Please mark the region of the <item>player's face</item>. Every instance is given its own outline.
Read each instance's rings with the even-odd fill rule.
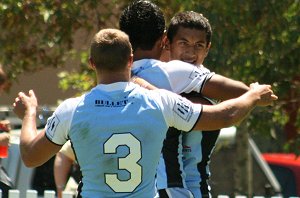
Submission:
[[[170,56],[171,60],[179,60],[190,63],[196,65],[201,65],[203,62],[208,53],[210,47],[210,43],[208,44],[207,44],[205,31],[194,29],[189,28],[179,27],[177,33],[174,37],[172,43],[168,43],[168,47],[170,51]]]

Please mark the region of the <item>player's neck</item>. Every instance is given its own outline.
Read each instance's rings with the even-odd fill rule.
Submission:
[[[152,50],[144,50],[138,49],[136,50],[135,50],[134,54],[133,58],[134,56],[134,61],[140,60],[143,59],[159,59],[160,55],[160,54]]]
[[[160,57],[162,53],[161,41],[159,39],[154,45],[152,49],[148,50],[144,50],[140,48],[135,49],[133,57],[134,61],[140,60],[143,59],[160,59]]]
[[[131,73],[122,71],[118,72],[113,72],[101,71],[101,74],[98,75],[98,84],[110,84],[118,82],[129,82],[130,78],[130,74]]]

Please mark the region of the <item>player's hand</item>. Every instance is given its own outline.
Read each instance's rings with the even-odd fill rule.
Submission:
[[[16,97],[15,101],[13,104],[13,110],[17,116],[21,119],[23,119],[25,115],[30,116],[36,116],[36,112],[38,105],[37,99],[33,91],[34,90],[30,90],[27,96],[24,92],[19,92],[18,97]]]
[[[3,133],[0,133],[0,146],[9,146],[10,144],[9,139],[10,141],[10,137],[9,133],[5,132],[1,132]]]
[[[258,95],[259,93],[260,98],[257,103],[257,106],[265,106],[272,105],[273,101],[277,100],[278,98],[273,92],[271,88],[271,85],[261,85],[257,83],[253,83],[250,85],[250,89],[257,92]]]
[[[9,120],[1,120],[0,123],[0,130],[2,131],[9,132],[11,129],[11,125]]]

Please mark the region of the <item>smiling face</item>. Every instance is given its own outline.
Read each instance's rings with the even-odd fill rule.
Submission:
[[[200,30],[193,28],[191,28],[179,27],[171,42],[169,40],[167,43],[167,47],[170,51],[170,56],[171,60],[179,60],[193,64],[198,66],[202,64],[207,55],[209,51],[210,45],[211,44],[207,42],[206,32],[204,30]]]

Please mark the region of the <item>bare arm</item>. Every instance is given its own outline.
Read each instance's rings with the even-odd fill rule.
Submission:
[[[196,124],[194,129],[199,130],[213,130],[227,127],[231,126],[240,122],[250,113],[253,108],[259,104],[261,106],[266,106],[272,104],[273,100],[277,100],[277,96],[274,95],[269,85],[264,85],[252,84],[250,90],[241,96],[237,98],[228,100],[220,103],[216,105],[203,105],[203,110],[202,114],[200,118]]]
[[[240,96],[249,90],[249,87],[243,83],[239,81],[233,80],[229,78],[216,74],[215,74],[208,80],[203,88],[202,92],[202,96],[203,95],[209,98],[220,100],[226,100],[238,97]]]
[[[131,79],[131,83],[132,82],[141,86],[142,87],[147,88],[145,89],[151,90],[158,89],[158,88],[151,84],[147,81],[142,78],[135,76],[134,75]]]
[[[36,126],[36,110],[38,105],[37,100],[32,90],[30,90],[28,96],[22,92],[19,93],[13,105],[14,107],[14,111],[18,117],[22,119],[22,125],[20,139],[20,151],[22,159],[25,165],[29,167],[34,167],[42,165],[52,157],[60,150],[61,146],[56,145],[46,138],[45,129],[38,133]]]
[[[73,162],[73,160],[72,160],[62,153],[60,152],[58,152],[55,158],[54,165],[54,176],[57,192],[57,197],[60,198],[62,197],[62,193],[65,188]]]

